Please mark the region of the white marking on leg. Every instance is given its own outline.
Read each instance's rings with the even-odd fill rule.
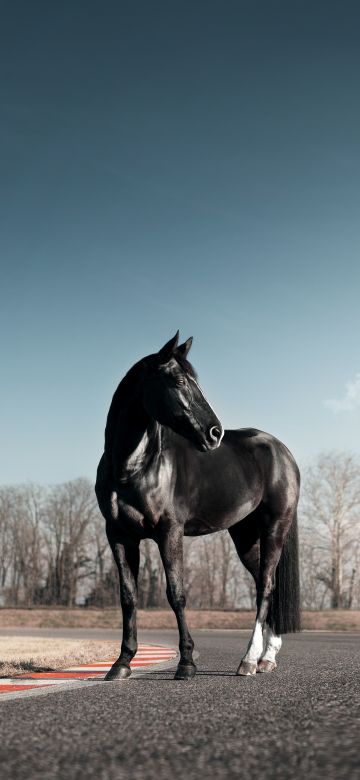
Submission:
[[[247,663],[256,664],[260,658],[263,650],[263,631],[262,626],[260,622],[256,621],[254,630],[244,658],[242,660]]]
[[[265,639],[265,649],[263,655],[261,656],[261,660],[275,662],[276,656],[282,645],[282,640],[280,636],[276,635],[274,631],[268,626],[266,626]]]

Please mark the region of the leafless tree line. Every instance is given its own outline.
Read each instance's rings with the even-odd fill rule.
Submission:
[[[76,605],[110,606],[118,603],[118,579],[106,538],[103,519],[98,509],[92,484],[87,479],[79,479],[49,488],[31,485],[0,487],[0,606],[59,606],[70,607]],[[360,608],[360,463],[356,458],[345,453],[329,453],[321,456],[304,474],[299,516],[303,606],[308,609],[337,608]],[[185,539],[185,582],[189,606],[196,608],[247,608],[253,606],[255,594],[253,581],[239,561],[229,533],[220,533],[195,539]],[[156,545],[146,539],[141,545],[141,558],[139,582],[139,607],[161,607],[167,605],[163,570]]]

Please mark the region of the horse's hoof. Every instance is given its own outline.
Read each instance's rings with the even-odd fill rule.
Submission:
[[[195,664],[179,664],[176,671],[174,678],[176,680],[189,680],[193,678],[196,674],[197,669]]]
[[[105,676],[105,681],[112,681],[117,680],[124,679],[128,678],[131,674],[131,670],[128,666],[117,664],[115,663]]]
[[[262,659],[258,662],[257,671],[257,672],[262,673],[266,673],[274,671],[277,667],[277,665],[275,661],[265,660],[267,659]]]
[[[236,674],[240,676],[252,676],[256,674],[257,669],[257,665],[253,663],[242,661],[239,666]]]

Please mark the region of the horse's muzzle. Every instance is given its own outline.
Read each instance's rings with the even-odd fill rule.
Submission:
[[[203,448],[207,451],[217,449],[220,445],[224,432],[222,426],[216,426],[211,426],[206,433],[205,440],[203,444]]]

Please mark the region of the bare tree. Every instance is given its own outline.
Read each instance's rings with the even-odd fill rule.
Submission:
[[[230,536],[227,531],[195,539],[185,539],[185,581],[189,604],[199,608],[214,608],[218,609],[253,606],[254,600],[255,588],[253,580],[241,564]]]
[[[73,606],[79,594],[79,585],[81,581],[94,575],[94,541],[93,537],[94,519],[98,512],[92,483],[85,479],[78,479],[52,488],[49,492],[46,505],[46,521],[44,531],[44,536],[46,541],[47,571],[46,583],[43,592],[43,603],[58,604],[66,606]]]
[[[92,555],[94,564],[93,571],[92,602],[98,606],[114,605],[118,603],[119,588],[118,583],[117,572],[106,536],[104,519],[99,511],[94,514],[90,532],[91,538]]]
[[[303,589],[308,590],[308,597],[318,600],[320,595],[320,606],[324,604],[327,596],[331,608],[349,608],[354,605],[355,595],[359,586],[360,520],[360,462],[355,456],[345,453],[330,453],[321,455],[315,464],[307,470],[303,482],[301,512],[303,530],[302,537],[302,551]],[[308,589],[312,589],[311,596]]]
[[[44,574],[43,563],[43,550],[41,528],[43,505],[43,495],[41,489],[33,484],[25,486],[7,487],[1,489],[0,506],[1,558],[0,570],[4,604],[10,602],[16,606],[20,603],[30,607],[36,601],[37,590]]]
[[[11,569],[13,561],[13,545],[12,522],[14,498],[14,489],[10,487],[5,486],[0,489],[0,586],[3,594],[8,583],[8,579]]]
[[[165,575],[158,548],[152,540],[146,539],[141,543],[140,550],[139,591],[139,606],[142,608],[150,608],[167,606],[166,591]]]

